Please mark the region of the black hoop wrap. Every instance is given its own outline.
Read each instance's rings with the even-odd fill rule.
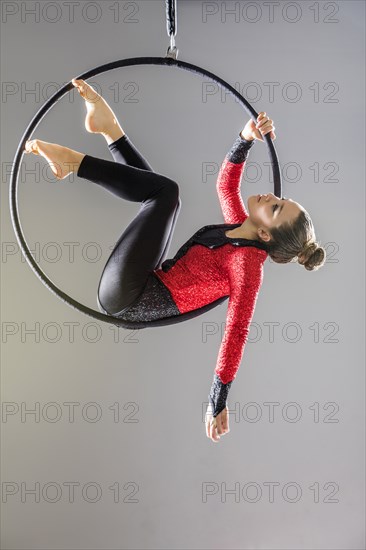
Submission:
[[[10,181],[10,207],[12,223],[21,249],[28,263],[45,286],[70,306],[81,312],[101,321],[108,322],[127,329],[137,329],[162,326],[184,321],[197,316],[213,308],[229,297],[225,296],[199,309],[169,318],[147,322],[127,322],[112,316],[94,310],[74,300],[53,284],[36,263],[25,240],[21,227],[17,203],[18,175],[26,141],[28,141],[41,120],[54,104],[67,93],[75,89],[71,81],[53,95],[39,110],[30,122],[23,135],[17,149]],[[139,57],[120,60],[105,64],[81,74],[74,78],[85,80],[105,72],[127,66],[146,65],[156,65],[172,67],[189,71],[208,78],[218,84],[237,98],[250,116],[256,123],[258,114],[240,93],[220,78],[204,69],[189,63],[167,57]],[[279,165],[275,149],[269,134],[265,134],[264,139],[267,146],[272,165],[275,195],[282,197],[282,186]]]

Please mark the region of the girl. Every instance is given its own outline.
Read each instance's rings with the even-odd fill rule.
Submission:
[[[140,203],[140,210],[118,240],[103,270],[97,293],[98,305],[101,311],[124,320],[144,322],[146,327],[151,320],[166,319],[166,325],[172,317],[191,312],[192,316],[203,312],[229,297],[226,324],[210,393],[206,417],[206,435],[216,442],[229,430],[227,399],[229,389],[240,365],[263,276],[263,263],[269,255],[277,263],[298,262],[308,270],[319,269],[325,262],[325,250],[316,243],[313,224],[308,212],[298,203],[285,197],[279,198],[271,193],[249,196],[246,211],[240,192],[240,184],[248,152],[256,140],[268,133],[275,140],[273,121],[262,111],[255,124],[251,118],[242,130],[222,163],[216,185],[225,223],[205,226],[198,230],[178,251],[172,260],[166,258],[181,205],[178,183],[165,176],[155,172],[126,135],[112,110],[103,98],[86,81],[73,79],[73,83],[84,100],[87,112],[85,122],[87,131],[104,135],[115,162],[101,159],[55,144],[36,139],[25,142],[25,152],[42,155],[49,163],[52,170],[59,180],[74,172],[79,176],[97,184],[120,198]]]

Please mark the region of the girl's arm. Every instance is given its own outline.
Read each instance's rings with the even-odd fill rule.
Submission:
[[[246,124],[223,161],[218,176],[216,187],[224,218],[226,223],[243,223],[248,215],[243,202],[240,192],[240,186],[246,160],[249,151],[256,139],[263,141],[262,137],[269,132],[273,141],[276,137],[274,131],[273,121],[267,117],[265,112],[260,112],[257,118],[257,124],[251,118]]]
[[[258,293],[263,280],[263,261],[250,253],[248,254],[239,254],[234,256],[229,266],[230,288],[230,296],[228,305],[225,329],[219,352],[209,399],[215,417],[225,408],[228,392],[240,366],[249,333],[251,320],[254,314]]]
[[[240,187],[246,159],[249,151],[254,144],[254,140],[248,140],[242,137],[242,132],[241,132],[223,161],[217,178],[216,187],[225,222],[230,224],[243,223],[248,215],[243,202],[240,191]]]

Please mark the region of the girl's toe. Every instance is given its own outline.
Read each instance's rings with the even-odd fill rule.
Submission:
[[[80,88],[82,86],[83,82],[82,80],[74,79],[72,79],[72,84],[77,87]]]

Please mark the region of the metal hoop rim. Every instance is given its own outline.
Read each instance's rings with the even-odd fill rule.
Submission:
[[[54,105],[67,93],[75,89],[71,81],[70,81],[48,99],[35,115],[26,129],[18,145],[13,163],[13,168],[10,179],[9,199],[12,224],[22,252],[30,266],[45,286],[59,298],[75,309],[96,319],[130,329],[161,326],[175,322],[180,322],[191,317],[185,314],[172,318],[171,323],[161,320],[152,321],[148,323],[127,322],[112,316],[101,313],[80,303],[69,296],[56,286],[36,263],[29,249],[21,227],[17,198],[19,170],[24,153],[25,144],[42,119],[50,109]],[[148,65],[156,65],[174,67],[196,73],[200,76],[204,76],[215,82],[239,99],[240,104],[244,107],[254,121],[256,121],[258,114],[242,95],[230,85],[219,77],[200,67],[186,62],[168,57],[136,57],[116,61],[99,66],[83,73],[75,78],[85,80],[108,71],[127,66]],[[280,169],[275,149],[269,134],[263,136],[268,149],[271,160],[273,173],[275,194],[282,197],[282,187]]]

